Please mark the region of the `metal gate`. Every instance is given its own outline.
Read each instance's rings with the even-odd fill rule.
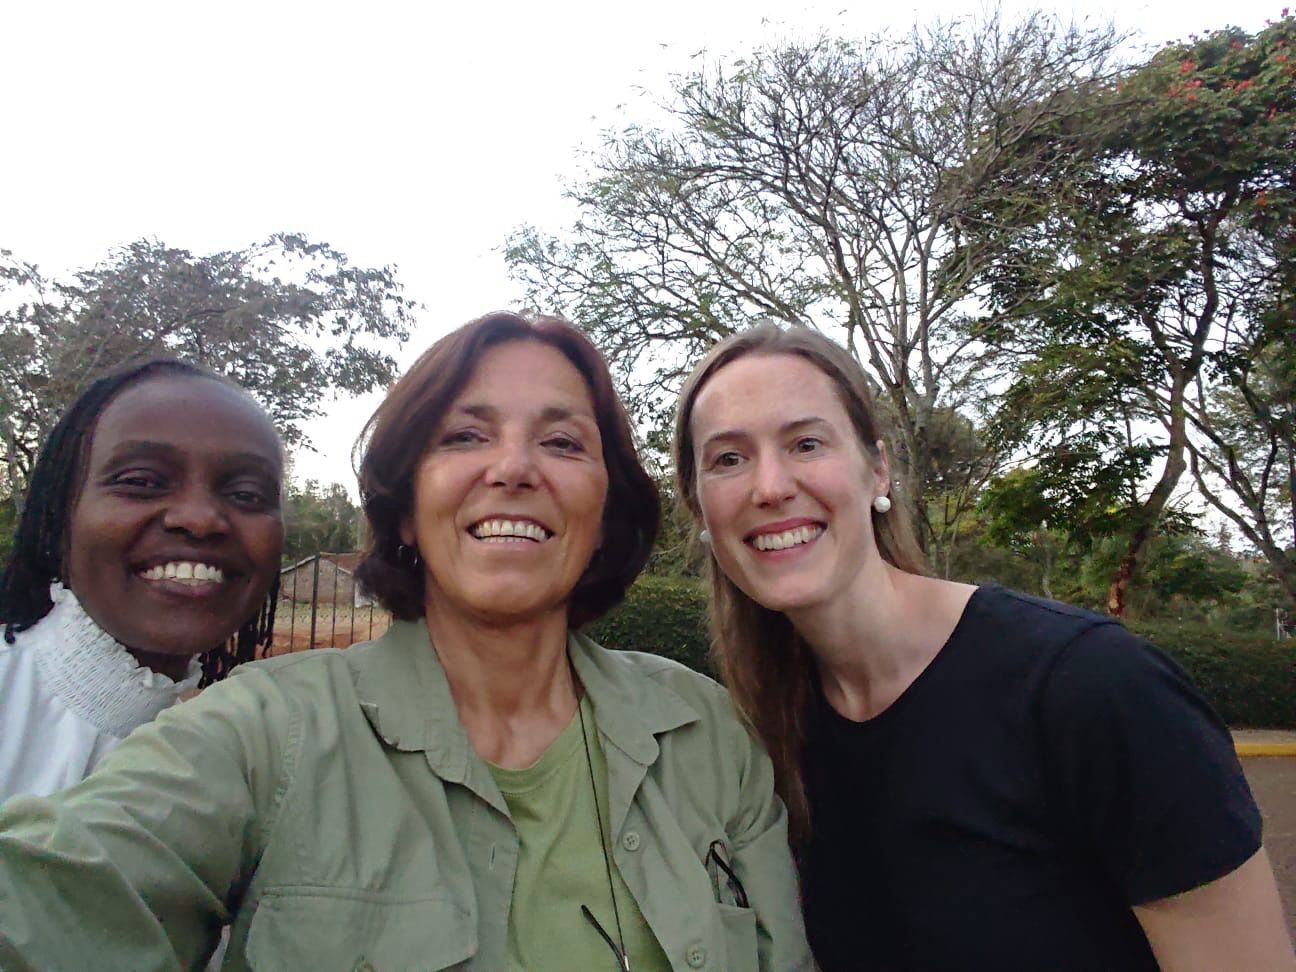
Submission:
[[[355,553],[331,553],[322,551],[281,569],[274,633],[270,654],[278,654],[321,647],[341,647],[378,637],[390,623],[390,616],[355,581],[354,570],[362,555]]]

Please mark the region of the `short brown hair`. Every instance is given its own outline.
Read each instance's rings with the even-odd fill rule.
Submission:
[[[660,525],[660,502],[656,486],[639,461],[630,425],[601,353],[574,324],[555,316],[494,312],[469,322],[429,347],[390,391],[366,425],[356,449],[361,453],[358,468],[363,509],[371,528],[366,557],[357,569],[357,579],[398,619],[411,620],[424,616],[424,574],[401,550],[400,523],[412,513],[414,476],[432,435],[488,349],[512,341],[534,341],[553,347],[571,362],[587,382],[602,442],[608,477],[608,491],[603,520],[603,542],[570,595],[568,619],[573,628],[595,619],[617,604],[647,562]]]
[[[766,608],[749,597],[721,571],[712,554],[707,559],[711,588],[711,621],[715,661],[729,690],[766,745],[774,763],[779,792],[787,805],[793,837],[802,839],[809,834],[810,820],[799,764],[804,737],[804,714],[811,697],[815,666],[808,646],[783,613]],[[674,450],[678,495],[694,518],[702,517],[696,489],[694,446],[691,417],[696,398],[707,382],[725,366],[747,355],[792,355],[805,359],[831,379],[866,456],[878,461],[880,430],[866,375],[854,357],[823,334],[802,326],[784,328],[766,322],[726,338],[713,347],[692,372],[683,386],[676,412]],[[927,563],[915,539],[907,502],[893,494],[889,513],[872,512],[874,533],[882,559],[899,569],[918,574],[928,574]]]

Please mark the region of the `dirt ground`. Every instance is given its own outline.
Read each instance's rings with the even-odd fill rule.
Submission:
[[[1265,829],[1265,843],[1276,874],[1283,899],[1289,928],[1296,942],[1296,757],[1257,757],[1242,759],[1244,771],[1263,816]]]
[[[310,605],[298,605],[296,612],[288,602],[281,602],[276,614],[274,643],[270,655],[279,655],[311,648],[346,647],[357,642],[370,640],[377,637],[385,631],[391,620],[386,612],[379,609],[358,608],[353,610],[349,605],[341,605],[335,613],[331,606],[323,604],[314,618],[315,634],[312,644]]]

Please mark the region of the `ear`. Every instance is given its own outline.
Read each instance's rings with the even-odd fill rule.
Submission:
[[[416,539],[412,519],[407,516],[401,519],[398,534],[402,544],[412,547],[416,545]]]
[[[876,455],[872,459],[872,481],[870,485],[871,496],[889,495],[891,491],[891,479],[890,468],[885,443],[880,439],[875,442]]]

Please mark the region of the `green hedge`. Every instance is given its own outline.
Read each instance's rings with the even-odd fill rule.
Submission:
[[[1228,724],[1234,727],[1296,729],[1296,640],[1277,641],[1234,635],[1218,627],[1162,622],[1135,622],[1130,628],[1168,653],[1187,671]],[[700,582],[645,576],[637,582],[621,605],[586,630],[591,636],[609,648],[631,648],[664,655],[710,675],[715,673],[709,659],[705,588]]]
[[[709,636],[707,626],[707,598],[704,586],[701,582],[648,576],[642,576],[630,590],[622,603],[606,616],[588,626],[584,631],[605,647],[640,650],[669,657],[694,669],[715,676],[715,671],[709,660]]]

